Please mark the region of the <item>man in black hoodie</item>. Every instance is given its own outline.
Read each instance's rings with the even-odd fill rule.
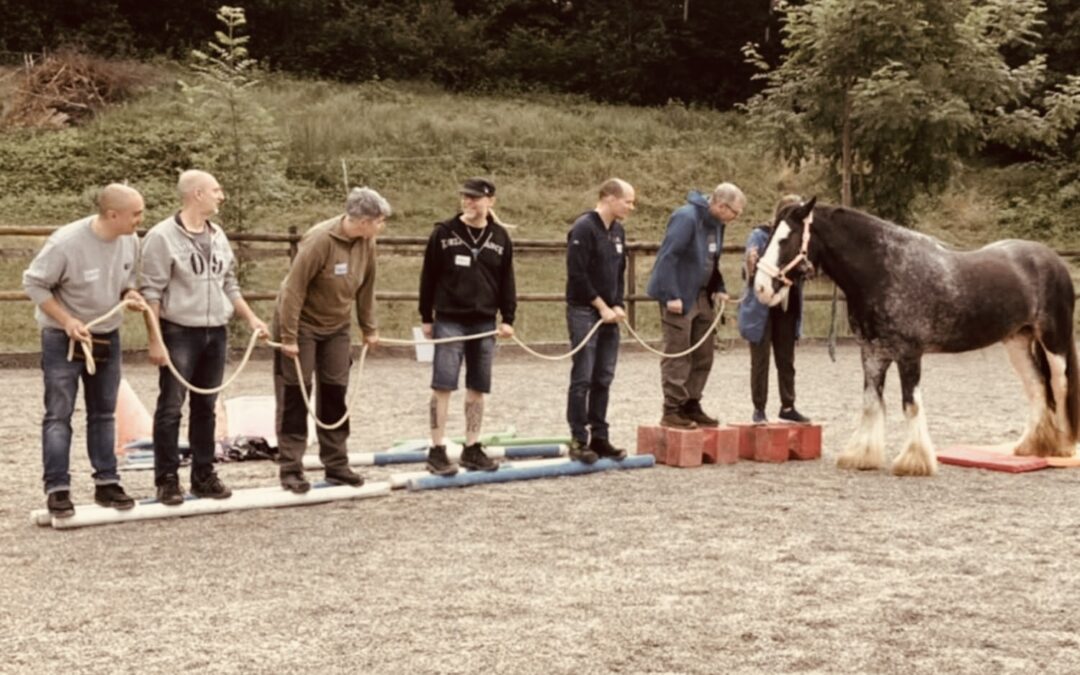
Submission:
[[[502,337],[512,337],[516,300],[512,243],[506,230],[494,217],[495,185],[481,177],[465,180],[460,190],[462,211],[450,219],[436,225],[426,247],[420,283],[419,307],[425,337],[434,339],[471,336],[496,330],[496,315],[502,315],[497,334]],[[479,438],[483,415],[484,395],[490,392],[491,370],[495,344],[494,336],[435,345],[430,420],[432,442],[428,454],[428,468],[434,475],[455,475],[459,467],[446,456],[445,433],[450,394],[457,389],[462,361],[466,367],[466,445],[460,457],[460,464],[470,470],[495,470],[498,464],[484,453]]]

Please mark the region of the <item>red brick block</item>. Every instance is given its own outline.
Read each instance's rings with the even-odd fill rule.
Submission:
[[[712,428],[704,428],[703,457],[703,462],[707,464],[729,464],[737,462],[739,458],[739,439],[740,433],[739,429],[729,426]]]
[[[791,459],[800,460],[812,460],[821,458],[822,434],[821,425],[803,424],[801,425],[792,425],[791,435],[789,445]]]
[[[790,439],[792,426],[783,424],[756,425],[751,431],[750,443],[755,461],[779,463],[787,461],[790,453]]]
[[[763,426],[749,423],[736,423],[728,425],[738,430],[738,459],[754,460],[753,449],[751,443],[751,436],[754,429]]]
[[[686,467],[694,467],[701,466],[703,462],[703,456],[704,432],[700,429],[687,430],[667,428],[667,432],[664,462],[667,466]]]
[[[636,454],[640,455],[647,454],[653,454],[658,464],[663,464],[664,460],[666,444],[666,429],[659,426],[639,426],[637,430],[637,439]]]

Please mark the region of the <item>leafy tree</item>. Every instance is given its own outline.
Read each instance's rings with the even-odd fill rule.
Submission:
[[[1043,5],[1040,0],[822,0],[804,5],[784,7],[783,42],[786,52],[777,68],[770,68],[751,45],[746,48],[748,60],[762,68],[766,88],[746,104],[764,141],[795,167],[812,156],[824,158],[830,163],[844,203],[858,205],[903,223],[909,216],[909,206],[918,191],[934,192],[946,186],[958,158],[973,155],[1002,125],[1018,126],[1030,121],[1031,112],[1019,107],[1036,91],[1046,64],[1038,54],[1015,65],[1008,64],[1001,50],[1014,45],[1033,45]]]
[[[201,82],[195,85],[180,82],[190,102],[198,106],[207,123],[207,132],[211,138],[210,149],[201,159],[206,170],[215,173],[229,197],[223,208],[223,216],[232,228],[242,232],[249,228],[252,207],[278,195],[284,186],[284,163],[281,140],[277,137],[276,127],[268,112],[259,105],[248,91],[257,84],[257,62],[249,56],[247,45],[251,37],[240,34],[246,23],[245,11],[240,7],[221,6],[216,16],[224,28],[215,32],[215,40],[207,43],[208,50],[192,50],[191,69]]]

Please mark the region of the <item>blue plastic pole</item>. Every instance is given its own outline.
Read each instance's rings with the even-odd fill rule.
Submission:
[[[634,455],[619,461],[603,459],[591,464],[573,461],[560,464],[531,467],[514,466],[501,468],[492,472],[476,471],[463,472],[451,477],[428,476],[410,480],[407,485],[410,491],[456,487],[463,487],[480,484],[499,483],[562,476],[570,476],[619,469],[649,468],[655,466],[655,458],[651,455]]]

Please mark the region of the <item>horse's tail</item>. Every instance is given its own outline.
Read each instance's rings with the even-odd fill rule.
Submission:
[[[1068,437],[1074,444],[1080,441],[1080,365],[1075,341],[1072,335],[1066,348],[1066,370],[1067,384],[1064,404],[1066,408],[1066,418],[1069,424]]]

